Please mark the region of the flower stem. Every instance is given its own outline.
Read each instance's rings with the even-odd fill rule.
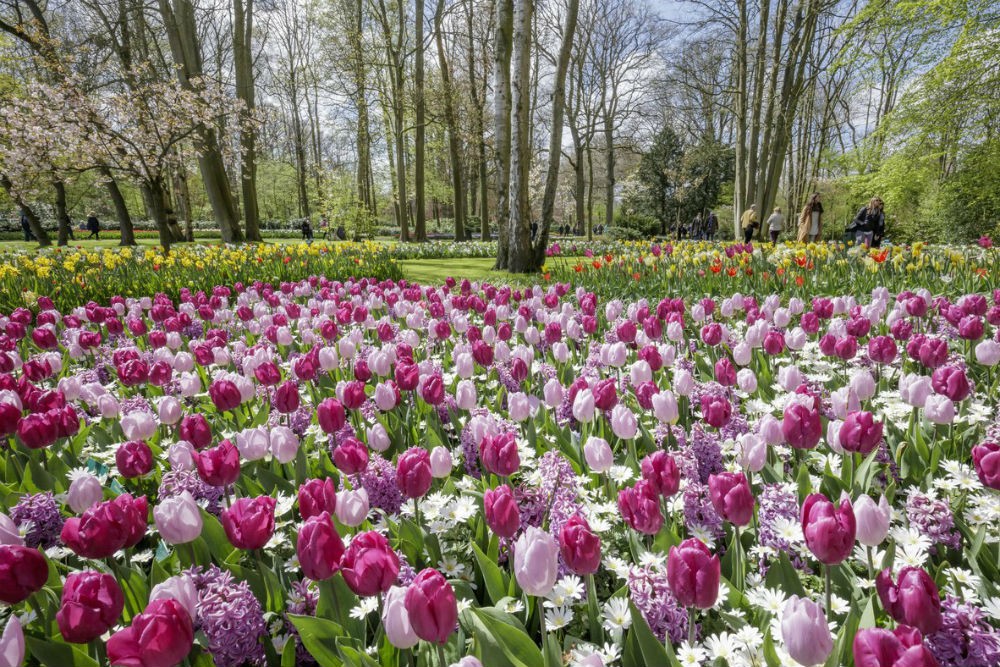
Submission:
[[[826,612],[828,615],[832,615],[832,602],[831,604],[832,596],[832,565],[827,564],[824,568],[825,572],[825,594]]]
[[[694,607],[690,607],[688,611],[689,618],[688,637],[688,642],[690,646],[694,646],[696,638],[696,626],[695,622],[696,610]]]
[[[587,576],[587,589],[588,611],[591,640],[601,646],[604,642],[604,635],[600,620],[598,608],[598,600],[595,581],[593,573]]]

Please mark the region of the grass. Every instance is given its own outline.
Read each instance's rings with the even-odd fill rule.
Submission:
[[[475,281],[487,281],[497,284],[509,284],[519,286],[533,285],[541,278],[537,275],[513,275],[506,272],[493,270],[495,258],[465,258],[461,259],[434,259],[404,260],[400,262],[407,280],[429,285],[441,284],[448,276],[458,280],[467,279]]]

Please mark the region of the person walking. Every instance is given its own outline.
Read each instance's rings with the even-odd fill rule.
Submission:
[[[302,239],[308,242],[306,243],[311,243],[313,239],[313,234],[311,225],[308,218],[302,219],[301,227]]]
[[[100,224],[95,212],[91,211],[88,216],[86,224],[86,228],[91,234],[86,238],[99,240]]]
[[[777,243],[780,234],[783,230],[784,222],[784,216],[782,215],[780,207],[775,207],[771,215],[767,221],[770,240],[773,243]]]
[[[755,230],[759,225],[759,221],[756,204],[752,204],[741,216],[741,227],[744,237],[744,243],[748,244],[751,243]]]
[[[690,238],[693,240],[701,240],[703,233],[703,225],[701,215],[699,212],[694,218],[691,224],[691,229]]]
[[[821,202],[819,193],[814,193],[804,207],[800,215],[798,227],[797,240],[802,243],[819,241],[822,235],[822,221],[823,207]]]
[[[24,241],[35,241],[37,240],[30,226],[30,222],[26,212],[22,209],[20,216],[20,223],[24,236]]]
[[[704,226],[704,236],[706,241],[713,241],[718,228],[718,220],[714,211],[709,211]]]
[[[877,234],[879,244],[884,236],[885,224],[884,204],[878,196],[872,198],[868,204],[861,208],[851,224],[849,231],[853,232],[856,245],[863,244],[867,247],[871,247]]]

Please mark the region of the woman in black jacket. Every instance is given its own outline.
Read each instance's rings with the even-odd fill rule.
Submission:
[[[878,197],[873,197],[867,206],[861,208],[852,223],[852,230],[855,235],[856,246],[864,243],[865,247],[879,246],[884,236],[885,226],[884,202]]]

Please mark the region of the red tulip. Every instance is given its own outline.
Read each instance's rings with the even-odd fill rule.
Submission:
[[[274,498],[267,496],[260,496],[253,498],[238,498],[231,507],[223,511],[221,515],[221,523],[230,542],[237,548],[245,550],[261,549],[274,534],[274,511],[276,503]]]
[[[115,625],[124,607],[124,596],[119,585],[113,576],[93,571],[85,571],[68,574],[63,588],[61,606],[55,617],[64,640],[73,643],[86,643],[98,638]]]
[[[421,447],[412,447],[398,457],[396,478],[397,484],[404,497],[412,499],[424,496],[430,488],[433,480],[429,453]]]
[[[782,433],[786,442],[795,449],[812,449],[818,444],[822,434],[822,427],[819,411],[797,402],[793,402],[785,409],[781,425]]]
[[[972,457],[975,469],[983,485],[996,490],[1000,490],[1000,444],[993,442],[984,442],[972,448]]]
[[[149,446],[144,441],[130,441],[120,445],[116,451],[116,465],[121,475],[127,478],[133,478],[140,477],[151,472],[153,465],[153,454]]]
[[[628,525],[638,532],[650,535],[655,535],[663,525],[663,517],[660,509],[659,496],[652,485],[644,480],[639,480],[634,486],[620,490],[618,497],[618,507]]]
[[[419,638],[435,644],[444,644],[456,628],[458,611],[454,590],[441,573],[434,569],[428,568],[419,573],[407,590],[404,600],[404,604],[414,631]]]
[[[641,471],[642,479],[646,480],[658,494],[664,497],[669,497],[678,492],[680,479],[680,472],[673,457],[665,451],[658,451],[643,458],[641,465]]]
[[[48,563],[44,555],[38,549],[17,545],[0,545],[0,602],[10,605],[18,604],[42,588],[48,579],[49,573]]]
[[[388,591],[398,577],[400,565],[399,559],[384,536],[374,531],[369,531],[355,536],[351,541],[342,559],[341,566],[344,579],[350,589],[357,595],[367,597]]]
[[[576,574],[582,576],[595,573],[600,565],[601,555],[601,540],[591,529],[585,518],[579,514],[575,514],[564,524],[559,534],[559,540],[560,552],[568,568]]]
[[[333,434],[340,430],[346,422],[346,414],[343,406],[340,401],[335,398],[326,398],[317,407],[317,416],[320,427],[326,434]]]
[[[180,439],[190,442],[195,448],[201,450],[211,444],[212,438],[211,428],[203,415],[199,413],[195,413],[184,417],[181,421],[179,429]]]
[[[520,511],[512,490],[505,484],[493,489],[485,491],[483,496],[485,517],[486,522],[490,529],[500,537],[511,538],[520,527]]]
[[[876,578],[876,589],[884,609],[899,623],[915,627],[925,635],[930,635],[940,629],[942,624],[941,601],[937,586],[925,570],[914,567],[903,567],[899,573],[898,580],[894,583],[890,569],[883,570]]]
[[[901,625],[895,632],[880,628],[869,628],[859,629],[855,635],[852,646],[855,667],[938,667],[938,663],[931,652],[922,642],[919,632]]]
[[[337,468],[346,474],[355,474],[364,471],[367,467],[369,461],[369,457],[367,447],[357,439],[352,437],[347,437],[333,450],[333,462]]]
[[[321,581],[333,576],[339,568],[344,551],[344,545],[331,519],[330,514],[325,511],[307,519],[298,531],[296,549],[302,572],[306,577],[315,581]]]
[[[722,518],[737,526],[745,526],[750,523],[753,516],[754,498],[747,479],[744,473],[723,472],[711,475],[708,482],[711,501],[716,510]]]
[[[480,458],[486,471],[504,477],[508,477],[516,472],[520,466],[520,461],[516,439],[513,433],[503,432],[496,435],[486,435],[479,447]]]
[[[299,487],[297,496],[300,514],[304,520],[308,519],[323,512],[334,513],[336,508],[336,488],[331,478],[324,479],[309,479]]]
[[[850,554],[854,546],[856,531],[856,523],[852,505],[847,498],[842,499],[839,506],[835,508],[834,504],[822,494],[816,493],[808,496],[803,504],[801,518],[806,544],[819,561],[827,565],[835,565],[844,561]]]
[[[188,655],[193,644],[193,626],[191,616],[178,601],[172,598],[164,598],[151,601],[144,611],[136,616],[129,627],[113,634],[106,644],[109,664],[113,666],[130,667],[174,667]]]
[[[859,453],[866,456],[876,449],[882,441],[883,429],[883,424],[876,421],[871,413],[866,411],[859,411],[848,414],[839,431],[839,443],[843,449],[849,452]]]
[[[201,452],[193,452],[193,456],[199,475],[206,484],[217,487],[224,487],[236,482],[240,474],[240,462],[239,451],[230,440],[224,440],[216,447],[208,449]]]
[[[714,605],[718,596],[721,573],[721,564],[717,555],[713,555],[705,544],[696,538],[690,538],[669,550],[667,566],[668,585],[675,598],[682,606],[708,609]]]

